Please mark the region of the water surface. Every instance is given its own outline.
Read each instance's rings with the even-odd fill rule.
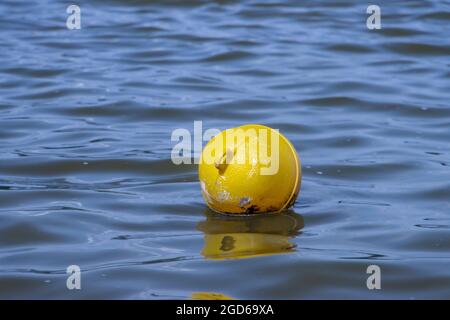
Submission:
[[[248,0],[244,1],[117,1],[77,1],[82,11],[82,30],[69,30],[65,27],[67,1],[31,1],[3,0],[0,9],[0,298],[69,299],[189,299],[210,292],[238,299],[383,298],[450,298],[450,39],[450,3],[446,1],[378,1],[382,11],[382,30],[366,29],[366,2],[345,0],[319,1]],[[170,159],[172,130],[179,128],[193,130],[193,121],[203,120],[203,127],[223,129],[247,123],[261,123],[278,129],[293,142],[304,164],[301,195],[292,210],[280,216],[267,215],[243,218],[225,217],[208,211],[201,197],[196,166],[175,166]],[[82,290],[66,289],[66,268],[74,263],[82,268]],[[382,290],[368,290],[366,268],[374,263],[382,269]]]

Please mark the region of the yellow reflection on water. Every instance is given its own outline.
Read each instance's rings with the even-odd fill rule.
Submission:
[[[249,258],[261,256],[293,252],[295,249],[295,244],[291,242],[292,238],[299,234],[300,230],[304,227],[304,222],[302,216],[291,211],[275,214],[262,214],[245,216],[231,215],[223,215],[208,210],[204,213],[207,219],[198,223],[197,228],[204,233],[204,246],[201,253],[206,259],[216,260]]]
[[[233,298],[220,293],[208,292],[195,292],[191,294],[191,299],[198,300],[236,300]]]

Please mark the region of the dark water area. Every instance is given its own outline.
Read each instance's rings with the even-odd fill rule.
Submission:
[[[380,1],[382,30],[368,30],[366,8],[370,3],[346,0],[314,1],[249,0],[243,1],[77,1],[81,9],[81,30],[66,29],[68,1],[2,1],[0,10],[0,298],[69,299],[191,299],[209,291],[238,299],[301,299],[320,298],[395,299],[450,298],[450,1]],[[259,123],[276,128],[293,142],[302,159],[303,179],[299,199],[290,211],[276,216],[227,217],[210,212],[202,199],[195,165],[173,165],[171,133],[179,127],[193,131],[194,121],[203,121],[203,127],[224,129],[248,123]],[[66,289],[66,267],[80,265],[82,290]],[[367,290],[367,266],[378,265],[381,269],[381,290]]]

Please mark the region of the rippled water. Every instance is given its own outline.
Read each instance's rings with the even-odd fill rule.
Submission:
[[[450,298],[450,39],[450,3],[446,1],[381,1],[382,30],[366,29],[366,8],[370,3],[346,0],[316,1],[249,0],[245,1],[80,1],[82,30],[66,29],[66,1],[30,1],[2,0],[0,10],[0,298],[110,298],[181,299],[196,298],[212,292],[239,299],[368,298]],[[226,217],[208,211],[201,197],[196,166],[175,166],[170,159],[172,131],[176,128],[193,129],[193,120],[203,120],[203,128],[227,128],[247,123],[261,123],[278,129],[291,140],[301,155],[304,175],[299,199],[291,211],[278,216]],[[82,269],[82,290],[66,289],[66,268],[74,263]],[[382,290],[368,290],[366,268],[373,263],[382,267]]]

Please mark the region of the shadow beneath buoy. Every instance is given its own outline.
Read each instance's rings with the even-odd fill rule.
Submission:
[[[205,212],[206,220],[202,221],[197,224],[197,229],[204,232],[204,246],[201,253],[205,258],[214,260],[231,259],[250,258],[260,256],[293,252],[296,245],[289,240],[300,234],[300,230],[304,227],[304,221],[302,216],[290,210],[283,213],[271,214],[261,214],[241,216],[237,215],[229,215],[219,214],[207,209]]]

